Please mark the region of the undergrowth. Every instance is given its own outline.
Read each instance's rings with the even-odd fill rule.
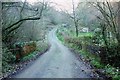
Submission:
[[[60,28],[59,31],[58,29],[56,33],[59,40],[61,40],[62,43],[70,48],[74,49],[74,51],[78,53],[85,58],[83,59],[88,62],[92,65],[97,69],[101,69],[104,70],[105,74],[112,77],[112,79],[117,80],[119,80],[120,79],[120,75],[119,68],[116,68],[108,64],[106,65],[101,62],[100,57],[93,54],[92,54],[85,49],[83,49],[77,45],[78,43],[76,42],[77,38],[72,34],[71,35],[69,31],[67,31],[68,32],[70,35],[70,37],[66,39],[65,40],[65,36],[63,35],[61,35],[61,31],[62,33],[67,32],[65,31],[67,30],[62,29],[62,32]],[[91,33],[87,32],[89,33],[79,33],[79,37],[78,38],[80,44],[80,41],[82,40],[83,43],[81,43],[83,45],[79,45],[84,47],[86,44],[85,40],[83,38],[83,41],[82,38],[87,36],[90,37],[94,36],[93,35],[93,33],[89,32]],[[70,41],[73,40],[75,41]],[[72,35],[72,39],[71,37]]]

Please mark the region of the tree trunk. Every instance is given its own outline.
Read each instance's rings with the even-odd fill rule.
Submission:
[[[73,10],[73,16],[75,28],[76,33],[76,37],[78,37],[78,24],[76,18],[77,20],[76,16],[75,9],[74,1],[72,0]]]
[[[117,34],[118,42],[118,46],[120,46],[120,2],[118,2],[118,10],[119,8],[118,15],[118,36]]]
[[[78,37],[78,26],[77,22],[75,22],[75,26],[76,32],[76,37]]]

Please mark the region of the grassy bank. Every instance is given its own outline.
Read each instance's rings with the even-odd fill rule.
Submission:
[[[119,80],[120,78],[120,74],[119,69],[115,68],[108,64],[106,65],[102,63],[100,57],[98,55],[92,54],[92,53],[88,51],[86,46],[90,45],[92,43],[89,43],[91,39],[91,38],[93,35],[94,34],[90,32],[86,33],[79,33],[79,37],[75,37],[75,35],[70,33],[70,32],[68,29],[67,32],[65,28],[65,30],[63,29],[59,29],[56,33],[58,38],[62,41],[62,43],[70,48],[71,48],[77,53],[81,56],[83,57],[83,61],[85,62],[89,62],[94,68],[95,72],[96,72],[102,75],[107,75],[107,77],[108,77],[115,80]]]
[[[3,65],[2,68],[3,66],[2,70],[2,74],[1,78],[9,77],[10,76],[16,73],[20,70],[24,69],[29,63],[37,59],[37,58],[48,50],[50,46],[48,43],[47,38],[46,40],[36,41],[35,42],[36,46],[36,50],[29,53],[20,59],[20,61],[16,63],[9,63],[8,66],[6,62],[6,65],[4,61],[3,63],[5,64],[5,66]]]
[[[22,63],[23,62],[36,58],[36,56],[38,56],[44,53],[49,47],[48,43],[45,41],[38,41],[36,42],[37,46],[36,50],[30,53],[28,53],[30,54],[26,56],[21,59]]]

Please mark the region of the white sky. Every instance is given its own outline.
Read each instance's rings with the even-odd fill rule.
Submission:
[[[72,0],[44,0],[46,1],[53,2],[51,5],[55,7],[57,10],[62,10],[60,9],[64,10],[68,10],[66,11],[70,12],[72,11]],[[26,0],[30,3],[33,3],[39,1],[44,1],[42,0]],[[77,5],[79,1],[80,0],[74,0],[75,7],[77,7]],[[21,0],[23,1],[25,0]]]
[[[65,10],[69,12],[72,12],[72,0],[43,0],[46,1],[56,3],[58,5],[52,4],[50,5],[54,6],[57,10],[62,10],[60,9]],[[73,0],[76,8],[77,6],[79,2],[79,1],[82,2],[90,1],[91,2],[92,1],[93,2],[97,1],[95,0],[77,0]],[[44,1],[42,0],[27,0],[28,2],[32,4],[33,3],[39,1]],[[120,1],[120,0],[107,0],[108,1],[112,1],[116,2]],[[102,2],[100,1],[105,1],[105,0],[97,0],[98,1]],[[23,1],[25,0],[21,0]]]
[[[60,10],[60,9],[64,10],[68,10],[66,11],[71,12],[72,10],[72,0],[51,0],[51,2],[54,2],[58,4],[59,5],[55,5],[56,8]],[[79,2],[79,0],[74,0],[74,4],[76,8]]]

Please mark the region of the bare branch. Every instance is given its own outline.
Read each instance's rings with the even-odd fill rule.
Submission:
[[[42,13],[44,9],[44,3],[40,12],[40,15],[37,17],[33,17],[29,18],[21,19],[18,21],[14,23],[8,27],[3,30],[3,32],[9,29],[15,25],[19,24],[21,22],[28,20],[37,20],[41,19]]]
[[[7,8],[14,7],[18,7],[23,8],[23,6],[19,5],[5,5],[1,6],[4,8],[5,7],[9,7]],[[24,10],[25,9],[33,11],[38,11],[38,9],[31,8],[27,8],[29,7],[24,6]]]
[[[21,9],[20,14],[22,12],[25,6],[26,0],[25,0]]]

